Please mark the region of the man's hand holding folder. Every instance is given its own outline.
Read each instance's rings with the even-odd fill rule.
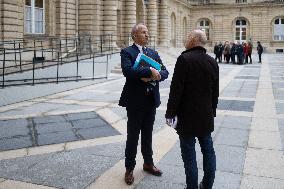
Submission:
[[[161,79],[161,75],[160,74],[157,70],[151,67],[150,68],[150,69],[152,73],[152,77],[150,78],[141,78],[142,81],[146,82],[153,81],[157,81],[155,80],[159,81]]]
[[[159,72],[161,69],[161,65],[157,62],[151,58],[142,53],[139,53],[137,57],[135,63],[133,67],[134,69],[138,69],[140,67],[150,67],[152,77],[150,78],[141,78],[141,80],[145,82],[154,81],[159,81],[161,78],[161,76]]]
[[[154,68],[159,71],[161,70],[161,65],[156,61],[142,53],[139,53],[137,57],[135,63],[133,67],[135,69],[137,69],[141,67],[150,67]]]

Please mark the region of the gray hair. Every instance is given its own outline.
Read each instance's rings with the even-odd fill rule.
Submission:
[[[139,28],[141,25],[146,26],[144,23],[138,23],[136,24],[132,27],[131,34],[132,39],[134,40],[134,37],[137,32],[139,29]]]
[[[185,46],[186,48],[187,49],[198,46],[202,46],[202,47],[206,44],[207,40],[207,37],[204,31],[199,29],[195,30],[194,30],[188,34],[188,36],[187,41]]]

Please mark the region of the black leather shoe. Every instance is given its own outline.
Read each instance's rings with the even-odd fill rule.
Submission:
[[[162,171],[157,168],[153,165],[147,164],[143,164],[143,170],[153,175],[157,176],[161,176],[162,175]]]
[[[126,169],[125,176],[125,182],[128,186],[129,185],[133,184],[134,180],[133,171],[134,170]]]

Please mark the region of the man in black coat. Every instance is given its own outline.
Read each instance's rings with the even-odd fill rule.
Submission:
[[[139,135],[141,130],[141,151],[144,159],[143,170],[156,176],[161,176],[162,172],[154,166],[152,155],[153,155],[152,146],[152,133],[154,121],[155,120],[156,108],[160,105],[159,82],[165,80],[169,74],[166,68],[163,64],[157,52],[150,48],[146,47],[149,37],[147,28],[143,23],[138,23],[132,29],[131,36],[134,41],[133,45],[121,50],[121,63],[122,71],[126,79],[126,80],[119,102],[120,106],[126,107],[128,119],[127,124],[127,137],[125,153],[125,164],[126,170],[125,177],[125,181],[129,186],[134,182],[133,171],[136,164],[135,158],[136,158]],[[149,66],[134,68],[134,64],[139,53],[142,53],[150,57],[161,65],[161,70],[159,71]]]
[[[204,46],[206,42],[206,36],[204,32],[200,30],[195,30],[189,34],[186,49],[178,58],[176,64],[171,84],[169,97],[165,116],[169,125],[174,125],[174,120],[177,120],[176,130],[180,140],[181,153],[184,163],[186,177],[187,189],[196,189],[198,186],[198,173],[195,149],[195,138],[198,138],[203,156],[203,166],[204,176],[200,184],[200,188],[211,189],[214,183],[216,166],[216,158],[211,135],[214,129],[214,119],[218,102],[219,90],[219,70],[218,65],[212,56],[207,55]]]
[[[261,57],[263,52],[263,48],[260,42],[261,41],[257,41],[257,52],[259,56],[259,60],[258,63],[261,63],[262,62]]]

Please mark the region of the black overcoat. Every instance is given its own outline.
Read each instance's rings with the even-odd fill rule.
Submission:
[[[178,134],[182,136],[203,136],[211,133],[214,129],[214,116],[216,116],[216,110],[218,102],[219,92],[219,67],[215,60],[210,56],[206,54],[206,50],[202,47],[195,47],[185,51],[178,57],[175,67],[170,89],[169,99],[168,100],[165,118],[172,118],[177,116],[178,120],[176,129]]]

